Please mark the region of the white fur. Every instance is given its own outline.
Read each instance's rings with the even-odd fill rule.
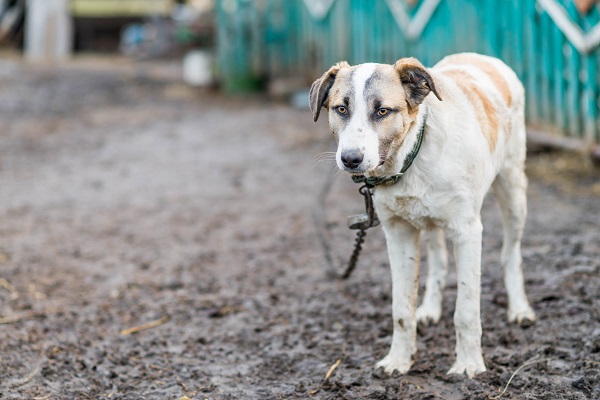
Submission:
[[[375,168],[379,164],[378,141],[378,135],[373,130],[370,123],[368,122],[367,107],[364,97],[364,90],[366,82],[375,70],[377,64],[371,63],[359,65],[353,76],[352,82],[354,89],[354,96],[353,103],[355,106],[353,110],[350,122],[339,135],[336,156],[337,165],[341,169],[345,169],[341,160],[341,155],[346,151],[357,149],[364,152],[364,160],[361,167],[366,170]]]
[[[446,245],[444,234],[442,230],[437,228],[425,231],[427,242],[427,259],[430,267],[428,273],[426,285],[426,290],[424,294],[422,304],[417,308],[416,313],[417,320],[425,324],[436,323],[440,320],[442,312],[442,292],[445,286],[448,264]]]
[[[426,121],[425,138],[421,150],[411,167],[398,184],[375,188],[374,202],[386,236],[392,276],[393,294],[393,338],[389,354],[376,365],[389,373],[396,371],[404,373],[411,367],[416,350],[416,320],[427,323],[439,321],[442,310],[442,292],[447,272],[447,261],[444,233],[452,240],[457,270],[457,297],[454,318],[456,333],[456,360],[449,373],[465,373],[470,377],[486,370],[481,350],[480,285],[482,226],[479,212],[486,192],[492,187],[502,211],[504,235],[502,259],[509,302],[508,317],[510,321],[534,320],[535,316],[526,298],[521,267],[520,243],[526,216],[526,178],[523,171],[525,155],[524,94],[523,87],[512,70],[497,59],[485,58],[496,67],[510,87],[512,102],[510,107],[503,103],[498,88],[480,71],[471,71],[479,86],[495,104],[499,122],[497,141],[493,152],[481,130],[475,109],[457,85],[438,71],[447,68],[444,61],[429,71],[441,94],[442,102],[430,93],[420,106],[416,124],[409,133],[395,160],[383,173],[391,175],[399,171],[407,154],[411,149],[422,121]],[[340,149],[365,148],[365,161],[377,158],[377,143],[371,139],[362,90],[374,67],[369,64],[356,70],[353,81],[357,107],[351,122],[341,134],[338,151],[338,166]],[[426,231],[429,274],[422,305],[416,310],[419,263],[419,234],[421,230]],[[362,135],[357,134],[358,127],[363,130]]]

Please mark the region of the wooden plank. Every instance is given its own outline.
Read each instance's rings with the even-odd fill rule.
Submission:
[[[384,43],[382,45],[382,62],[393,64],[395,61],[403,56],[396,45],[394,38],[395,31],[394,30],[395,21],[393,21],[393,18],[385,1],[378,1],[379,9],[380,22],[382,29],[382,35]]]
[[[350,58],[353,51],[353,39],[351,36],[352,25],[350,12],[352,5],[350,0],[346,1],[335,0],[331,14],[332,20],[328,22],[327,26],[322,26],[323,30],[319,34],[314,40],[329,40],[330,42],[327,48],[328,56],[324,53],[324,57],[327,58],[327,65],[328,67],[339,61],[346,61],[351,62]],[[341,41],[340,44],[336,42]]]
[[[576,47],[569,42],[567,45],[569,56],[567,59],[569,65],[567,77],[568,87],[568,92],[566,97],[567,109],[569,114],[567,134],[573,136],[580,137],[582,130],[581,97],[580,62],[581,57]],[[570,18],[577,23],[579,22],[579,12],[573,3],[565,5]]]
[[[301,56],[299,52],[300,43],[298,43],[299,31],[302,25],[299,19],[297,2],[287,2],[280,0],[269,0],[276,11],[277,15],[268,15],[272,20],[272,24],[276,25],[278,45],[273,48],[279,52],[283,52],[285,59],[278,63],[281,69],[277,72],[277,76],[284,75],[286,70],[292,70],[295,75],[302,75],[301,66],[298,59]],[[269,57],[274,61],[278,58],[276,52]]]
[[[581,139],[554,135],[544,131],[528,128],[527,131],[527,138],[528,148],[535,148],[541,150],[545,150],[554,149],[580,152],[581,151],[585,151],[587,146],[583,143]]]
[[[527,1],[526,26],[525,32],[526,34],[526,80],[525,84],[527,92],[526,100],[527,104],[526,110],[528,122],[538,122],[540,119],[539,102],[538,100],[540,96],[538,80],[538,71],[539,65],[538,52],[539,48],[538,17],[538,13],[535,5],[535,1]]]
[[[384,35],[384,27],[381,21],[381,17],[385,14],[382,14],[386,11],[382,8],[386,6],[384,1],[375,1],[370,12],[370,19],[380,21],[373,24],[373,37],[372,35],[373,47],[370,56],[371,61],[376,62],[384,62],[384,47],[387,43],[386,38]]]
[[[598,76],[598,62],[600,54],[600,50],[596,49],[594,52],[587,54],[584,65],[585,71],[585,97],[584,101],[586,105],[585,124],[584,135],[586,142],[594,142],[599,140],[599,129],[598,125],[599,121],[598,104],[600,80]],[[600,14],[597,8],[593,8],[584,18],[583,27],[587,33],[595,26],[600,23]]]
[[[554,24],[553,22],[547,13],[542,13],[540,17],[541,56],[540,60],[542,65],[541,72],[541,77],[540,84],[541,84],[539,101],[541,101],[541,115],[545,122],[552,121],[551,93],[552,59],[552,49],[550,41],[552,36],[551,30]]]
[[[488,45],[484,52],[485,54],[490,55],[499,55],[501,46],[499,41],[500,37],[498,34],[498,26],[499,22],[495,11],[495,6],[494,1],[486,1],[482,2],[484,13],[483,17],[487,26],[486,31],[488,35]],[[498,21],[497,23],[493,23],[494,20]]]
[[[583,80],[582,105],[582,110],[584,122],[582,135],[587,141],[591,142],[595,140],[595,133],[597,120],[596,85],[597,62],[594,54],[587,54],[582,57]]]
[[[513,24],[514,34],[513,39],[509,45],[514,49],[513,55],[511,61],[511,65],[515,70],[518,76],[522,78],[524,74],[524,26],[525,2],[521,0],[512,0],[512,10],[510,11],[513,17]]]
[[[393,62],[398,59],[415,55],[412,53],[407,40],[388,8],[387,11],[387,24],[390,31],[391,43],[394,49],[394,50],[391,54],[391,58],[390,62]]]
[[[432,66],[447,54],[452,53],[453,40],[450,35],[447,34],[449,26],[453,25],[449,17],[449,11],[447,6],[447,2],[442,2],[437,8],[428,24],[423,32],[423,36],[422,40],[425,45],[425,51],[429,53],[429,57],[426,61],[426,66]],[[437,43],[437,45],[429,51],[427,51],[427,43]],[[471,22],[466,20],[463,23],[467,24]]]
[[[361,25],[361,5],[363,2],[359,0],[348,0],[351,2],[350,19],[351,24],[353,28],[351,31],[351,35],[352,39],[351,44],[350,62],[354,64],[358,63],[363,57],[362,51],[364,47],[363,43],[364,37],[357,28]]]
[[[554,123],[554,125],[562,131],[565,131],[566,127],[566,119],[565,117],[566,111],[564,106],[565,98],[564,59],[564,46],[566,45],[564,36],[560,30],[556,25],[552,25],[551,28],[552,33],[551,38],[551,46],[553,50],[552,58],[553,58],[552,66],[553,86],[553,107],[552,105],[554,119],[548,121]]]

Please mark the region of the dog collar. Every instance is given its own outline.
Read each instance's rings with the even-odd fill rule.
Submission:
[[[402,169],[399,173],[389,176],[378,177],[374,176],[367,177],[364,175],[352,175],[352,180],[356,183],[364,183],[368,186],[373,187],[381,185],[391,185],[396,184],[412,164],[420,149],[423,141],[426,119],[425,117],[421,128],[418,133],[416,142],[404,161]]]

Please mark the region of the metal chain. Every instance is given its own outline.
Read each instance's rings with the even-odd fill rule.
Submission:
[[[344,272],[341,276],[342,279],[348,279],[354,270],[356,266],[359,257],[362,249],[362,244],[364,243],[364,239],[366,235],[366,229],[361,228],[357,233],[355,241],[355,246],[352,254],[350,258],[347,266]]]
[[[323,221],[325,221],[325,217],[323,213],[325,199],[329,190],[332,186],[333,174],[324,183],[318,195],[318,204],[314,209],[313,216],[317,230],[317,236],[322,246],[326,262],[329,267],[328,276],[340,279],[348,279],[356,267],[366,235],[366,230],[371,227],[378,225],[379,223],[374,207],[372,198],[374,186],[366,182],[359,188],[359,192],[363,195],[365,202],[365,213],[356,215],[349,217],[349,225],[350,229],[358,230],[355,241],[354,249],[345,269],[341,274],[336,266],[337,262],[334,259],[333,252],[326,234],[327,228]]]
[[[369,177],[362,175],[353,175],[352,180],[356,183],[363,183],[364,185],[360,187],[359,192],[365,197],[365,203],[366,213],[350,216],[348,219],[349,228],[358,230],[355,241],[354,249],[348,263],[347,267],[342,275],[338,275],[331,254],[331,249],[322,230],[317,230],[320,239],[324,250],[326,260],[330,268],[331,275],[345,279],[349,278],[355,268],[362,249],[367,229],[379,225],[379,221],[374,209],[372,197],[373,193],[372,190],[375,186],[384,185],[392,185],[397,183],[412,164],[418,154],[423,142],[427,115],[424,120],[418,133],[416,142],[404,161],[401,171],[394,175],[386,177]],[[331,187],[331,177],[325,183],[324,189],[319,193],[319,206],[315,211],[313,215],[315,220],[319,222],[323,220],[322,209],[328,189]]]
[[[366,184],[360,187],[359,192],[364,196],[366,212],[367,213],[349,217],[349,225],[350,229],[358,229],[357,235],[355,241],[355,246],[345,271],[341,276],[342,279],[348,279],[355,268],[362,249],[362,245],[368,228],[379,225],[379,221],[376,214],[373,204],[372,195],[372,185]]]

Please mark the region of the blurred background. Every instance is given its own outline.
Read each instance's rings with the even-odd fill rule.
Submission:
[[[600,1],[587,0],[0,0],[0,399],[390,399],[478,399],[497,394],[520,366],[533,359],[542,360],[519,371],[505,395],[507,399],[547,400],[600,398],[600,98]],[[356,185],[334,165],[335,144],[324,117],[315,124],[308,109],[309,85],[334,63],[391,62],[413,55],[430,67],[449,53],[473,51],[499,57],[516,70],[527,92],[529,210],[522,251],[528,296],[539,320],[521,328],[506,323],[506,299],[501,266],[502,225],[492,197],[483,205],[482,306],[484,355],[488,371],[473,380],[446,376],[454,358],[453,311],[457,281],[450,267],[441,322],[434,326],[419,326],[419,354],[410,375],[388,377],[372,367],[388,351],[392,328],[389,268],[382,229],[370,229],[356,270],[348,281],[330,278],[345,267],[356,236],[346,226],[346,216],[365,210]]]
[[[403,56],[413,56],[430,66],[447,54],[464,51],[473,51],[501,58],[516,71],[527,89],[527,117],[530,124],[561,136],[578,138],[588,143],[598,143],[600,139],[599,107],[600,9],[596,0],[507,0],[503,1],[441,0],[380,0],[372,2],[359,0],[0,0],[0,36],[4,47],[19,49],[28,60],[58,60],[82,53],[116,53],[140,59],[178,57],[182,59],[186,79],[192,84],[207,85],[218,81],[225,90],[231,92],[268,89],[271,94],[287,95],[305,88],[329,66],[340,60],[358,63],[375,60],[390,63]],[[298,96],[298,105],[305,100]]]
[[[391,63],[402,56],[414,56],[429,67],[448,54],[465,51],[472,51],[501,58],[517,72],[527,90],[527,116],[530,124],[541,125],[561,135],[581,138],[591,143],[600,140],[599,106],[600,10],[595,0],[507,0],[503,1],[441,0],[390,0],[369,2],[360,0],[250,1],[224,1],[217,2],[217,28],[218,58],[226,87],[237,88],[261,78],[288,77],[304,77],[305,83],[339,60],[348,60],[351,64],[372,61]]]

